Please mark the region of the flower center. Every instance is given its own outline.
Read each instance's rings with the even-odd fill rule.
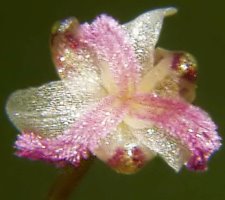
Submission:
[[[120,93],[116,95],[118,100],[121,104],[127,104],[125,105],[129,104],[130,105],[133,100],[134,92],[128,91],[120,91],[122,92],[118,92]]]

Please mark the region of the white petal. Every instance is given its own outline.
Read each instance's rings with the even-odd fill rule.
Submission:
[[[139,141],[151,150],[155,152],[166,161],[168,165],[172,167],[174,170],[179,171],[182,166],[187,162],[190,156],[190,152],[182,145],[176,140],[171,137],[168,136],[160,130],[155,128],[152,128],[148,129],[132,129],[132,133],[137,139]]]
[[[132,21],[127,23],[123,25],[124,29],[127,30],[128,33],[130,37],[132,43],[135,48],[137,56],[142,65],[144,64],[144,71],[149,70],[147,69],[153,67],[154,50],[160,34],[164,17],[167,16],[174,14],[177,10],[175,8],[171,7],[170,8],[166,8],[158,9],[151,11],[145,13],[139,16]]]
[[[93,88],[92,83],[85,80],[80,77],[71,81],[72,80],[57,81],[49,83],[37,88],[30,88],[23,90],[19,90],[12,94],[8,100],[6,110],[9,117],[18,129],[22,131],[34,132],[35,133],[43,136],[52,137],[60,134],[72,124],[94,104],[98,102],[101,97],[105,95],[104,91],[102,90],[100,86],[95,84]]]

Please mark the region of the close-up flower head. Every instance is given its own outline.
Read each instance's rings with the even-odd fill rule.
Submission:
[[[99,16],[91,23],[80,24],[74,17],[56,23],[52,29],[50,44],[54,63],[61,80],[51,82],[36,88],[30,88],[16,91],[9,97],[6,108],[9,118],[20,132],[15,143],[16,153],[19,157],[24,157],[34,160],[41,160],[53,163],[58,167],[64,167],[68,165],[79,167],[81,161],[93,156],[97,157],[117,172],[127,174],[135,173],[156,156],[160,157],[177,172],[184,166],[191,170],[203,171],[207,169],[207,163],[211,155],[218,150],[221,144],[221,139],[217,132],[217,127],[208,114],[200,108],[191,104],[196,95],[197,63],[192,55],[183,51],[175,51],[167,50],[157,46],[164,18],[176,13],[176,9],[170,7],[152,10],[141,15],[129,22],[121,25],[113,18],[104,14]]]

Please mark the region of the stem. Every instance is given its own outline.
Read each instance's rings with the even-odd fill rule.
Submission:
[[[79,166],[77,167],[70,166],[65,168],[62,174],[59,175],[54,183],[51,188],[48,194],[47,200],[67,200],[70,196],[73,191],[79,184],[82,179],[88,170],[93,160],[93,157],[92,157],[87,160],[82,160]]]

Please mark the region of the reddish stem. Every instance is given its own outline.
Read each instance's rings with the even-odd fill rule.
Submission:
[[[67,200],[70,196],[74,190],[79,184],[82,179],[88,170],[93,160],[93,158],[89,158],[88,160],[82,160],[80,166],[75,168],[70,166],[65,168],[63,172],[64,173],[61,173],[52,186],[48,194],[47,200]]]

